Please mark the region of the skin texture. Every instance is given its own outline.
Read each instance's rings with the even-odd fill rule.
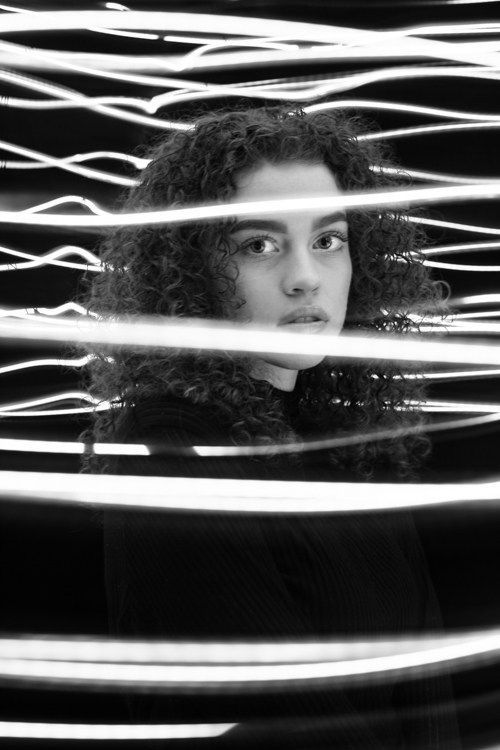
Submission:
[[[246,301],[235,316],[238,321],[251,323],[259,327],[297,332],[339,335],[344,323],[352,271],[347,235],[348,228],[345,214],[335,216],[323,209],[315,210],[273,213],[257,217],[242,217],[231,235],[237,249],[235,257],[238,270],[237,293]],[[296,161],[279,164],[262,163],[255,169],[239,174],[236,179],[237,190],[233,198],[233,203],[325,195],[339,196],[342,192],[332,173],[325,165]],[[274,386],[286,391],[293,391],[299,371],[316,366],[324,357],[307,355],[270,355],[254,361],[251,372],[253,378],[266,380]],[[301,306],[320,306],[327,314],[328,320],[320,329],[304,325],[279,325],[280,318]]]

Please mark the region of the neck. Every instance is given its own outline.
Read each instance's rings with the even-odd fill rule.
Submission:
[[[250,373],[251,377],[258,380],[264,380],[268,382],[273,386],[281,390],[290,392],[293,391],[296,383],[298,372],[297,370],[292,370],[280,367],[259,359],[254,361]]]

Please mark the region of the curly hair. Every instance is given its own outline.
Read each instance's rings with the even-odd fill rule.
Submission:
[[[270,385],[249,375],[249,357],[224,352],[149,350],[143,353],[124,348],[112,352],[94,349],[86,378],[92,394],[103,402],[115,399],[124,408],[148,397],[169,394],[214,407],[234,444],[271,444],[296,440],[301,427],[308,432],[339,434],[420,423],[422,415],[407,404],[422,401],[423,385],[390,362],[342,362],[326,359],[316,366],[299,372],[294,394],[299,421],[294,429],[285,419],[282,405]],[[365,120],[336,111],[307,114],[295,107],[275,106],[209,113],[195,119],[191,129],[163,134],[154,145],[137,185],[130,190],[122,206],[125,211],[144,211],[230,201],[235,192],[237,174],[265,162],[276,164],[295,160],[327,165],[344,192],[395,187],[406,181],[378,168],[389,165],[388,149],[377,142],[357,140],[357,135],[370,129]],[[224,319],[232,315],[222,297],[235,299],[234,306],[245,303],[236,296],[237,271],[228,239],[228,229],[232,220],[122,227],[108,234],[98,250],[105,271],[86,279],[84,302],[89,310],[105,317],[153,315]],[[416,329],[410,314],[435,315],[444,308],[442,286],[430,278],[420,253],[425,241],[422,231],[400,210],[355,209],[349,212],[350,249],[353,271],[345,325],[346,330],[410,333]],[[330,451],[328,461],[367,479],[375,466],[391,467],[401,479],[410,476],[428,450],[429,441],[422,432]],[[87,439],[108,440],[115,436],[121,410],[96,411]],[[99,458],[101,471],[106,462]]]

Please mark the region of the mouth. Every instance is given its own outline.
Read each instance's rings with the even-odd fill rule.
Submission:
[[[313,331],[323,329],[327,325],[327,321],[314,317],[306,316],[302,316],[288,323],[282,324],[286,327],[292,327],[296,329],[305,329]]]
[[[279,320],[279,325],[310,326],[324,326],[327,322],[329,317],[325,310],[318,306],[302,306],[304,307],[299,307],[285,315]]]
[[[320,322],[325,322],[324,320],[315,316],[300,316],[290,321],[286,324],[306,324]]]

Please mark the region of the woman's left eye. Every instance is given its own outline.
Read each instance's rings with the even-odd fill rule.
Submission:
[[[323,235],[316,240],[313,246],[314,248],[318,248],[322,250],[335,250],[340,249],[345,242],[347,242],[347,236],[332,232],[330,232]]]

